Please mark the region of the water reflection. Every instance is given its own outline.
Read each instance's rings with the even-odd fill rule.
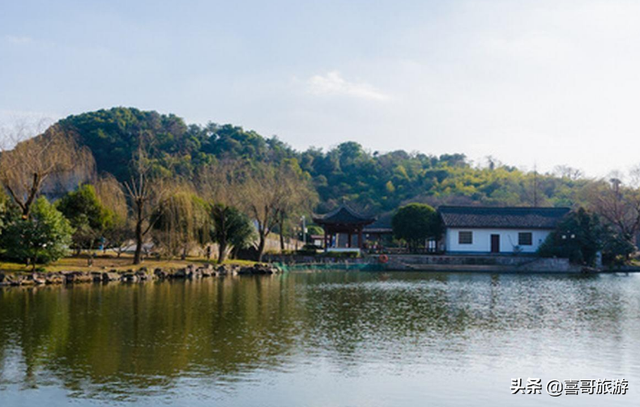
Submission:
[[[0,390],[8,397],[25,397],[28,405],[40,404],[45,393],[29,393],[33,388],[64,389],[59,399],[73,397],[85,400],[132,401],[163,399],[176,402],[188,395],[233,401],[252,394],[248,387],[269,384],[304,396],[313,390],[293,390],[313,382],[350,380],[351,386],[370,387],[364,380],[414,376],[435,381],[444,373],[470,377],[473,372],[491,372],[496,377],[523,372],[558,373],[590,372],[626,375],[631,380],[640,378],[640,363],[634,349],[640,338],[640,277],[532,276],[475,274],[367,273],[335,273],[213,279],[196,282],[153,283],[136,285],[80,285],[73,287],[16,288],[0,290]],[[422,391],[404,380],[402,398],[387,399],[415,406]],[[266,392],[268,398],[286,404],[293,399]],[[451,389],[444,382],[439,396],[447,400]],[[336,394],[336,400],[347,400],[346,394]],[[490,400],[492,389],[483,390]]]
[[[274,357],[285,352],[295,337],[297,315],[296,296],[286,292],[292,289],[291,281],[272,278],[210,279],[195,283],[162,283],[126,286],[114,285],[97,286],[81,285],[68,289],[54,287],[41,289],[14,289],[0,292],[0,349],[4,360],[14,347],[20,349],[24,364],[23,377],[2,378],[11,381],[19,381],[28,386],[37,386],[36,374],[43,370],[61,380],[65,387],[80,392],[86,383],[105,385],[104,391],[116,391],[123,382],[127,388],[165,387],[182,375],[199,373],[230,376],[248,368],[274,362]]]

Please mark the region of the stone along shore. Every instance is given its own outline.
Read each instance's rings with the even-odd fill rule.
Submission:
[[[278,274],[282,270],[270,265],[258,263],[252,266],[226,265],[213,266],[209,265],[198,267],[191,265],[184,268],[172,269],[157,268],[151,272],[145,267],[135,270],[119,271],[115,270],[107,271],[66,271],[46,273],[10,273],[0,272],[0,286],[24,286],[58,284],[93,283],[126,282],[135,283],[156,280],[197,280],[210,277],[241,275],[267,275]]]

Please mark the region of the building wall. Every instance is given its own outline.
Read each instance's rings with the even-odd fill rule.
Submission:
[[[518,245],[518,234],[522,232],[532,232],[532,245],[528,246],[520,246],[521,252],[526,253],[534,253],[551,232],[551,230],[525,229],[487,229],[457,228],[447,228],[445,235],[445,250],[449,253],[490,253],[491,249],[491,235],[496,234],[500,236],[500,253],[514,253],[514,247]],[[473,236],[472,240],[472,244],[458,244],[458,231],[471,231]]]

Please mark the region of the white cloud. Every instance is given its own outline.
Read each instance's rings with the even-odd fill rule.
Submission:
[[[342,96],[347,96],[362,99],[376,101],[385,101],[391,99],[388,95],[382,92],[371,85],[363,82],[350,82],[343,78],[339,71],[332,71],[322,75],[313,75],[307,82],[309,88],[309,92],[315,95]]]
[[[26,36],[21,36],[8,35],[4,36],[4,38],[9,43],[18,45],[31,43],[34,40],[30,37]]]

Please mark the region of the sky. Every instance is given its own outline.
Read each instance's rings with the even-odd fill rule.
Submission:
[[[588,176],[604,176],[612,170],[625,170],[640,163],[640,23],[640,2],[617,0],[505,0],[283,1],[48,0],[0,0],[0,125],[25,117],[58,119],[68,115],[121,105],[179,115],[189,123],[232,123],[268,136],[275,135],[299,150],[312,146],[328,149],[346,140],[356,141],[372,152],[402,149],[430,154],[463,153],[479,164],[491,155],[504,163],[526,169],[550,171],[558,164],[581,168]]]

